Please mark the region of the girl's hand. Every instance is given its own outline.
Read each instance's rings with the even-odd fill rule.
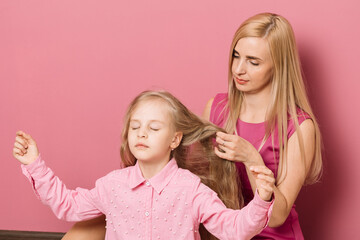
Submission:
[[[259,165],[263,163],[261,156],[254,146],[250,143],[244,139],[236,135],[228,134],[221,132],[217,132],[216,141],[219,145],[215,149],[215,154],[221,158],[231,161],[242,162],[246,165],[250,166],[253,165]]]
[[[256,186],[257,187],[259,196],[265,201],[271,201],[275,186],[275,179],[272,171],[265,166],[251,166],[250,169],[251,172],[255,178]]]
[[[22,131],[17,131],[13,151],[13,156],[19,161],[23,164],[27,165],[32,163],[33,162],[38,158],[39,154],[39,152],[36,143],[32,137],[28,134],[27,134]]]

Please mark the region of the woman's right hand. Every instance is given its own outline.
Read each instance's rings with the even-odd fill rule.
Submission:
[[[19,161],[23,164],[26,165],[30,164],[35,161],[38,157],[39,156],[39,152],[36,143],[32,137],[28,134],[22,131],[17,131],[15,141],[13,149],[13,156]]]
[[[240,162],[244,163],[248,167],[256,165],[263,165],[263,161],[261,156],[257,149],[249,142],[237,135],[224,133],[225,132],[216,132],[216,141],[218,145],[215,149],[215,154],[221,158],[231,161]]]

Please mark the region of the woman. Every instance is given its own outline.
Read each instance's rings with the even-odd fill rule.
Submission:
[[[273,171],[276,178],[275,201],[271,218],[268,227],[254,239],[303,239],[303,237],[295,208],[294,203],[303,185],[314,183],[319,179],[322,170],[321,149],[321,137],[318,125],[309,103],[301,74],[300,64],[293,31],[288,21],[279,15],[267,13],[263,13],[254,16],[245,21],[236,32],[230,48],[228,86],[228,94],[219,94],[209,101],[204,111],[203,117],[224,128],[231,134],[217,133],[217,140],[219,147],[215,149],[215,153],[220,157],[236,162],[241,180],[245,205],[252,199],[255,188],[254,180],[249,170],[251,165],[265,165]],[[87,236],[91,227],[84,227],[84,223],[78,223],[63,239],[80,239],[82,235],[89,239],[101,239]],[[100,218],[97,223],[99,235],[104,224]]]
[[[319,128],[308,101],[301,73],[299,60],[292,28],[288,21],[281,16],[275,14],[263,13],[254,16],[245,21],[236,32],[231,45],[229,63],[228,94],[219,94],[209,101],[203,113],[203,117],[224,128],[229,134],[217,133],[217,141],[220,147],[215,149],[215,153],[222,158],[237,162],[238,170],[241,180],[245,206],[253,196],[254,186],[254,180],[249,171],[249,167],[253,165],[265,165],[273,171],[276,178],[275,201],[273,212],[268,227],[254,239],[303,239],[294,203],[303,185],[314,183],[319,179],[322,170],[321,149],[321,138]]]

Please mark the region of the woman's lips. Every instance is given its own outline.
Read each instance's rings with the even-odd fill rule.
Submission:
[[[249,80],[247,80],[235,78],[235,79],[237,83],[242,85],[247,83]]]

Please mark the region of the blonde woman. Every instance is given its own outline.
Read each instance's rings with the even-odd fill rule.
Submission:
[[[215,152],[219,157],[236,162],[241,182],[245,205],[252,199],[255,190],[254,179],[249,170],[252,165],[265,165],[273,171],[276,178],[275,199],[274,209],[268,227],[253,239],[303,239],[303,237],[294,203],[303,185],[314,183],[319,179],[322,170],[321,147],[321,136],[316,119],[312,111],[307,97],[301,72],[300,64],[293,31],[291,26],[285,18],[276,14],[262,13],[249,18],[238,28],[233,39],[230,50],[228,80],[228,93],[218,94],[207,103],[203,116],[207,119],[219,126],[223,127],[228,133],[218,132],[216,140],[221,148],[215,148]]]

